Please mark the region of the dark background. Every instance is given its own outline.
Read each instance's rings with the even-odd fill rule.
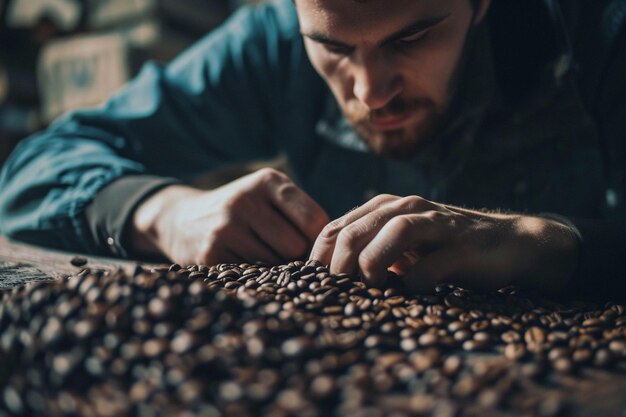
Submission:
[[[31,133],[45,127],[55,116],[77,106],[97,105],[118,88],[117,82],[131,78],[147,59],[165,63],[224,20],[232,11],[245,3],[253,3],[253,0],[0,0],[0,166],[18,141]],[[110,58],[101,52],[100,45],[112,36],[122,42],[114,43],[118,65],[107,65]],[[67,41],[78,42],[63,50],[65,54],[81,49],[85,51],[69,58],[62,56],[52,63],[41,56],[59,57],[58,45]],[[105,71],[101,68],[117,68],[118,76],[114,83],[101,81]],[[66,94],[70,97],[51,111],[48,102]],[[51,80],[51,70],[55,75]]]

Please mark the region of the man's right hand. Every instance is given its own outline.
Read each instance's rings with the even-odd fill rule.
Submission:
[[[165,188],[147,199],[134,212],[129,238],[134,252],[146,255],[164,255],[172,261],[182,264],[207,264],[228,262],[255,261],[278,263],[284,260],[301,258],[308,253],[320,232],[329,221],[328,215],[312,198],[294,184],[285,174],[273,169],[265,168],[211,191],[204,191],[189,187],[176,185]]]

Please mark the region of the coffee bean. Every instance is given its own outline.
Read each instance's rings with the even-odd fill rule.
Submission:
[[[610,350],[606,349],[600,349],[595,352],[595,354],[593,360],[593,365],[602,368],[606,367],[613,362],[613,356]]]
[[[576,349],[572,354],[572,360],[576,363],[578,364],[583,363],[588,363],[591,359],[593,354],[591,350],[589,349],[581,348],[583,349]]]
[[[447,295],[444,300],[445,304],[449,307],[458,308],[463,308],[465,307],[465,303],[461,298],[454,295]]]
[[[0,308],[0,382],[20,393],[31,393],[32,401],[21,397],[22,415],[46,415],[48,404],[59,404],[76,414],[80,404],[94,404],[94,392],[108,399],[107,410],[93,415],[131,415],[136,403],[174,415],[192,405],[196,411],[212,406],[210,415],[290,414],[305,415],[439,415],[459,412],[464,401],[472,401],[484,409],[507,409],[511,390],[523,397],[530,380],[542,385],[549,371],[578,378],[577,367],[620,367],[624,361],[626,319],[622,305],[608,304],[602,308],[577,302],[567,306],[523,297],[522,292],[512,288],[492,293],[478,293],[447,284],[438,286],[434,295],[408,295],[395,277],[390,279],[391,286],[383,290],[369,287],[348,274],[332,275],[324,265],[295,261],[285,265],[236,264],[172,266],[151,269],[139,268],[131,275],[84,270],[67,280],[37,288],[30,287],[4,294]],[[515,403],[521,413],[538,416],[537,399],[533,404]],[[497,360],[493,362],[460,351],[483,352]],[[517,362],[498,366],[500,355]]]
[[[626,340],[614,340],[609,343],[609,350],[618,357],[626,357]]]
[[[443,371],[446,376],[451,377],[456,376],[460,371],[462,367],[463,363],[461,357],[457,355],[454,355],[447,357],[443,364]]]
[[[521,344],[513,343],[507,345],[504,349],[504,353],[507,358],[511,360],[519,360],[523,358],[526,354],[526,348]]]
[[[553,362],[553,366],[556,371],[562,373],[570,373],[574,371],[574,365],[571,360],[567,357],[560,357]]]
[[[419,345],[424,347],[428,347],[437,345],[439,339],[437,335],[432,333],[425,333],[419,337],[418,340]]]
[[[502,333],[501,337],[502,341],[508,344],[516,343],[520,341],[521,339],[520,335],[517,332],[513,331],[507,331],[503,333]]]
[[[18,392],[14,388],[10,387],[5,387],[3,393],[3,397],[4,403],[7,409],[11,412],[17,415],[23,414],[24,410],[24,404],[22,398]]]
[[[88,260],[84,257],[78,256],[74,256],[70,261],[70,262],[72,265],[77,267],[81,267],[87,264],[88,262]]]
[[[373,298],[381,298],[383,295],[382,291],[376,288],[371,288],[367,290],[368,294]]]
[[[311,391],[314,398],[319,400],[323,400],[327,399],[332,396],[335,392],[336,387],[336,383],[335,379],[331,376],[327,374],[323,374],[314,378],[311,383]]]
[[[524,339],[527,345],[535,345],[544,343],[545,339],[545,333],[543,329],[537,326],[533,326],[528,329],[524,334]]]

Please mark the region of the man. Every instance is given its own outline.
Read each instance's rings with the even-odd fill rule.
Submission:
[[[3,169],[1,191],[2,233],[28,241],[121,256],[164,256],[179,263],[207,263],[247,260],[274,262],[308,255],[330,266],[332,272],[359,273],[369,285],[383,286],[389,269],[399,274],[409,288],[424,291],[445,280],[483,289],[515,284],[577,295],[609,294],[626,286],[619,272],[624,266],[623,207],[626,112],[624,2],[570,2],[565,10],[552,0],[526,2],[477,0],[294,0],[279,0],[257,8],[243,10],[164,69],[149,64],[136,79],[101,108],[71,113],[42,133],[24,142]],[[286,153],[294,178],[267,168],[208,192],[189,185],[195,175],[230,164],[271,157]]]

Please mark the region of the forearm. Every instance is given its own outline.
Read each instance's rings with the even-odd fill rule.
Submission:
[[[143,257],[152,257],[165,256],[163,244],[171,233],[176,233],[175,227],[172,223],[170,213],[176,210],[176,205],[183,204],[186,197],[202,192],[190,187],[178,184],[169,184],[164,187],[160,187],[144,198],[135,206],[133,211],[129,213],[125,228],[129,248],[136,254]]]
[[[464,208],[447,206],[453,210],[478,219],[477,232],[482,228],[494,227],[495,231],[502,228],[502,232],[493,234],[493,241],[488,240],[482,244],[490,247],[499,246],[499,262],[505,265],[511,263],[507,268],[510,269],[512,284],[537,290],[541,292],[553,295],[559,295],[569,283],[575,273],[578,262],[580,247],[580,241],[577,230],[565,219],[559,216],[514,214],[513,213],[473,210]]]

